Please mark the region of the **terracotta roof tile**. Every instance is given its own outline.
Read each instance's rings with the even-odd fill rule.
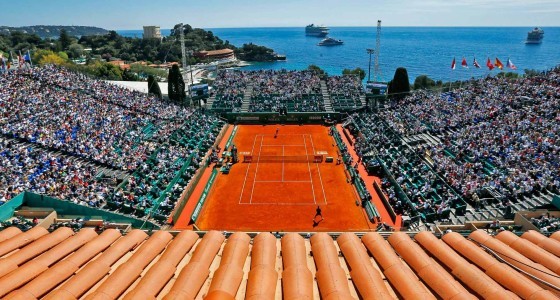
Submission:
[[[546,249],[555,252],[557,241],[530,231],[521,238],[505,232],[493,237],[482,231],[472,232],[469,240],[457,233],[449,233],[439,239],[430,232],[417,233],[412,240],[407,233],[392,233],[387,240],[375,232],[365,234],[361,240],[353,233],[344,233],[335,240],[327,233],[316,233],[309,240],[296,233],[288,233],[280,240],[269,233],[261,233],[252,238],[244,233],[234,233],[227,240],[221,232],[209,231],[200,239],[199,234],[185,230],[173,237],[170,232],[156,231],[148,239],[146,233],[135,229],[123,237],[117,230],[107,230],[98,235],[88,228],[74,234],[70,229],[61,228],[47,235],[41,228],[23,233],[12,229],[0,234],[4,239],[0,244],[0,251],[5,252],[0,259],[0,296],[4,299],[156,299],[390,299],[398,298],[405,299],[555,299],[559,293],[543,281],[559,286],[558,277],[551,269],[560,263],[560,259]]]
[[[560,241],[555,240],[547,237],[538,232],[533,230],[529,230],[521,235],[521,238],[525,239],[540,247],[548,252],[560,257]]]
[[[37,226],[25,232],[11,237],[4,241],[0,243],[0,257],[4,256],[12,251],[20,248],[34,241],[44,235],[48,234],[48,232],[45,228]],[[9,232],[6,236],[11,235]]]
[[[10,227],[2,231],[0,231],[0,243],[17,235],[21,233],[21,230],[16,227]]]

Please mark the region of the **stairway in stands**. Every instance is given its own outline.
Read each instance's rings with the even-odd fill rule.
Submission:
[[[251,85],[249,85],[246,89],[244,93],[244,96],[241,108],[241,112],[249,112],[249,110],[252,94],[253,90],[253,86]]]
[[[332,109],[332,104],[326,83],[324,80],[321,80],[320,82],[321,88],[321,92],[323,97],[324,103],[325,108],[326,112],[334,112],[333,107]]]
[[[366,105],[366,96],[364,95],[360,95],[360,99],[359,97],[362,107],[365,107]]]
[[[212,109],[213,104],[215,100],[216,96],[212,97],[209,97],[206,104],[206,108],[211,109]]]

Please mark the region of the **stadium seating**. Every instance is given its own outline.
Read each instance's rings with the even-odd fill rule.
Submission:
[[[0,205],[23,191],[44,194],[88,206],[112,210],[142,218],[147,216],[161,222],[167,219],[181,193],[199,166],[204,156],[215,140],[224,123],[215,117],[170,103],[165,103],[156,98],[122,88],[53,66],[46,66],[8,72],[0,76],[0,100],[11,105],[0,105],[0,112],[2,116],[0,146],[0,191]],[[112,174],[107,179],[103,174]]]

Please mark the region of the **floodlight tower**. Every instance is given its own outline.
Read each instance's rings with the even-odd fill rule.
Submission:
[[[180,26],[180,39],[182,55],[182,63],[183,71],[186,71],[186,50],[185,45],[184,28],[183,23],[181,23]]]
[[[369,55],[368,73],[368,84],[371,80],[371,66],[372,54],[376,53],[375,52],[375,50],[370,48],[366,49],[366,50]],[[375,78],[375,73],[374,76]]]
[[[375,56],[374,67],[374,75],[375,79],[377,82],[381,82],[381,72],[379,66],[379,56],[380,50],[381,24],[381,20],[377,20],[377,30],[376,43],[376,47],[374,52]]]
[[[187,60],[185,42],[184,30],[184,26],[183,23],[180,23],[180,38],[182,57],[182,61],[183,73],[186,77],[186,72]],[[191,74],[191,81],[189,85],[188,86],[188,97],[190,98],[192,95],[191,91],[192,79],[192,72]]]

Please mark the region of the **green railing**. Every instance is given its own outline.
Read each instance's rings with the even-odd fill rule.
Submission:
[[[205,202],[208,197],[209,194],[212,186],[218,173],[217,169],[214,169],[212,172],[210,177],[199,199],[191,216],[191,220],[192,222],[196,222],[201,212]]]
[[[149,221],[146,221],[123,214],[112,212],[78,204],[68,201],[62,200],[44,195],[37,194],[29,192],[23,192],[0,207],[0,221],[4,221],[9,218],[12,217],[15,210],[22,206],[46,208],[51,208],[55,210],[59,216],[83,217],[84,219],[95,218],[101,219],[105,221],[119,223],[129,223],[135,228],[139,228],[147,225],[155,229],[159,229],[158,225]]]
[[[330,120],[340,122],[342,115],[337,112],[333,112],[329,113],[325,112],[291,112],[286,116],[281,116],[275,112],[253,112],[251,113],[225,113],[223,116],[231,123],[244,123],[259,124],[282,123],[304,123],[311,124],[324,123],[325,118],[329,118]]]

